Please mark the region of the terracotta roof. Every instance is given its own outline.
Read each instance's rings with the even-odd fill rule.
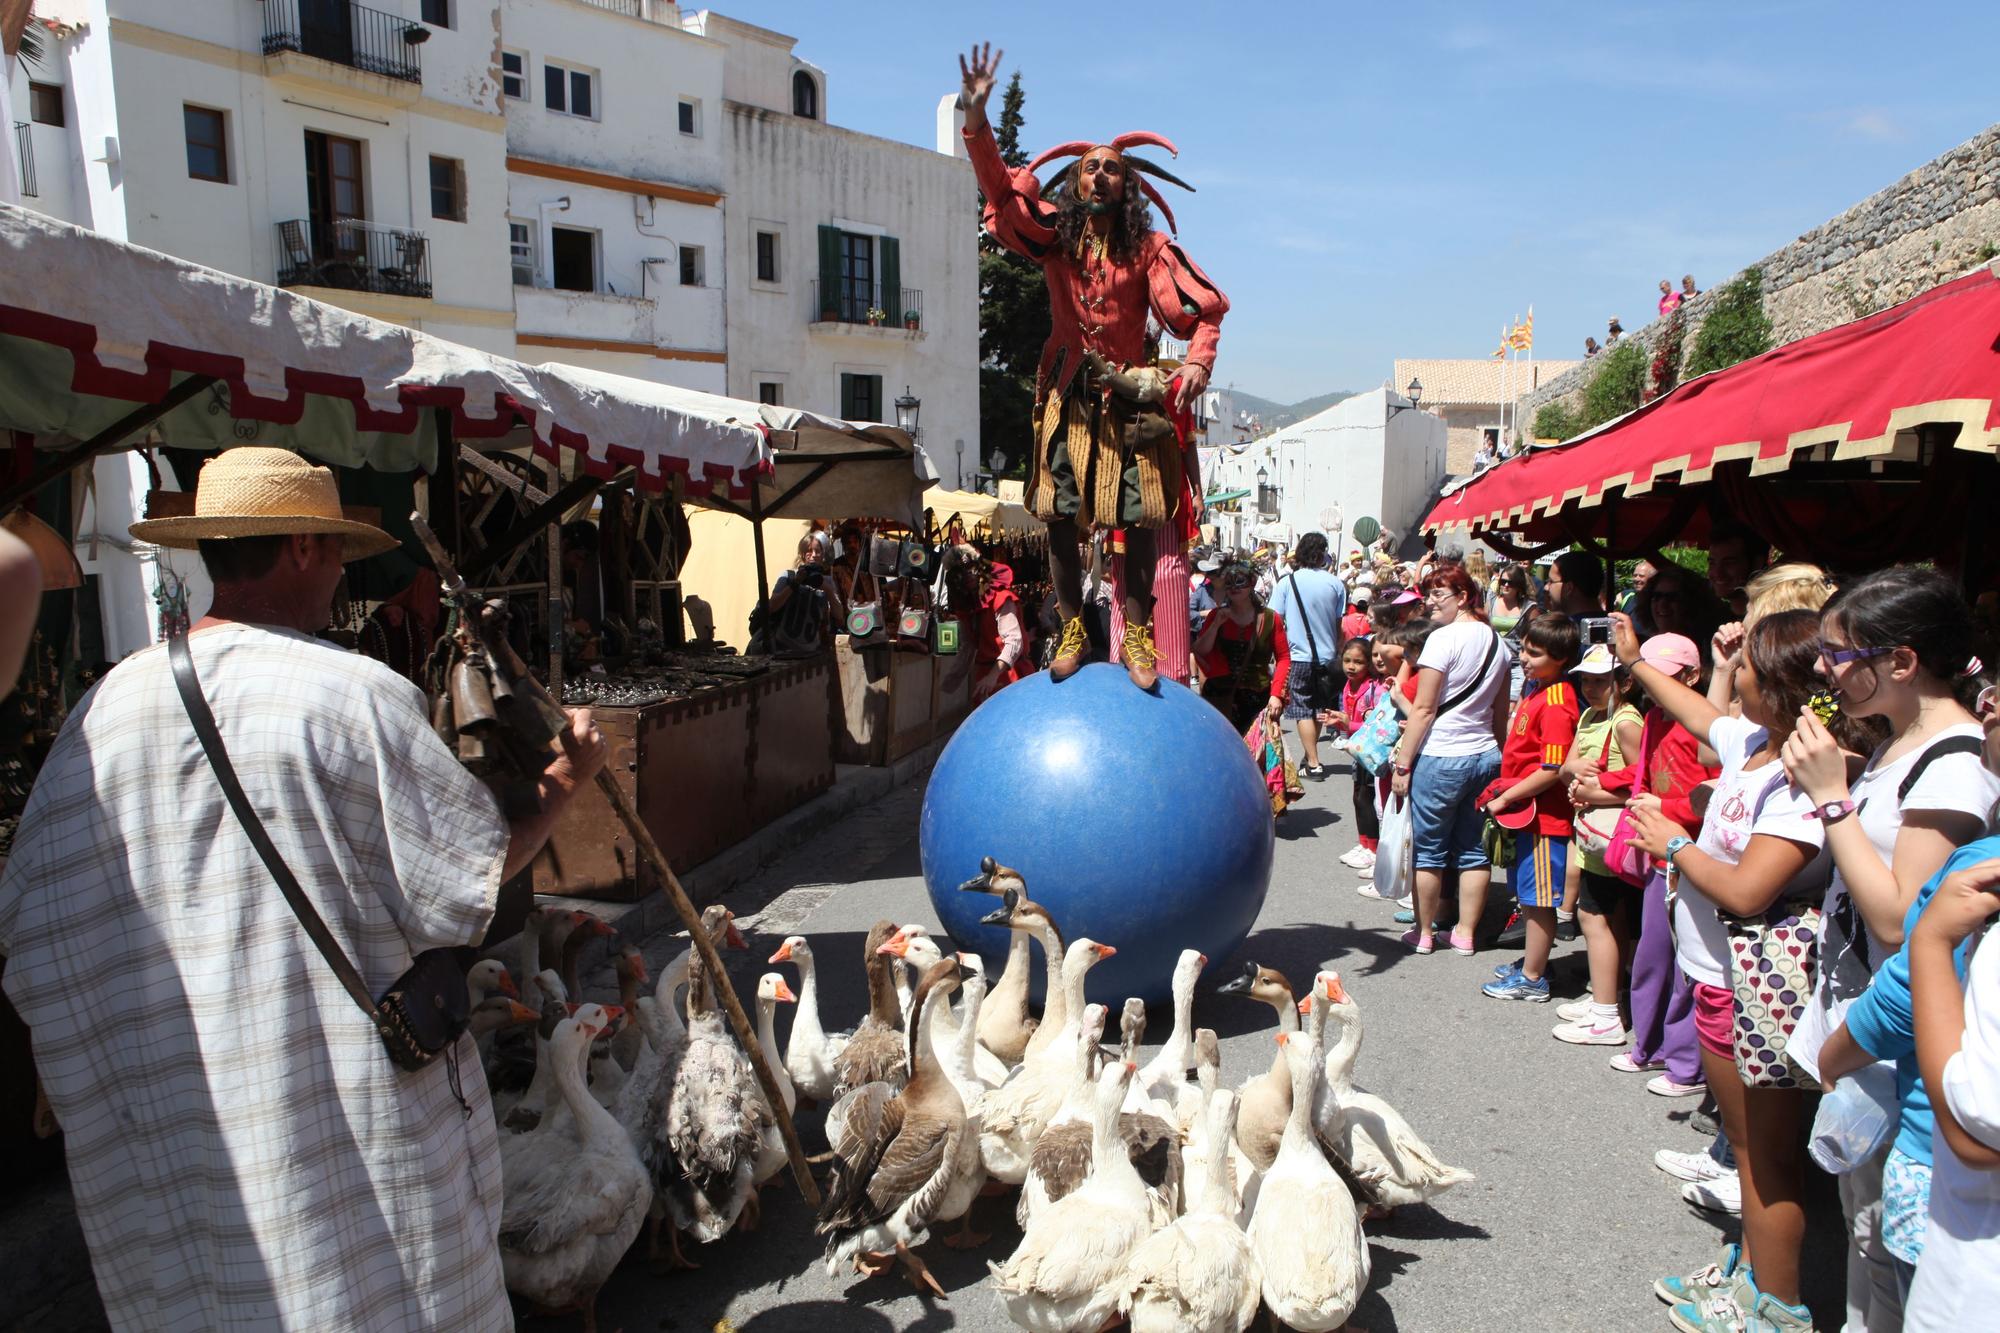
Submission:
[[[1413,376],[1423,384],[1422,402],[1426,407],[1459,404],[1497,404],[1503,400],[1503,370],[1507,401],[1514,401],[1581,363],[1575,360],[1517,360],[1508,370],[1507,363],[1490,358],[1473,359],[1396,359],[1392,379],[1399,393]]]

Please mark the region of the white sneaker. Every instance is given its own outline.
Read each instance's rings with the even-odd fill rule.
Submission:
[[[1398,906],[1404,910],[1414,911],[1413,895],[1407,894],[1397,900]]]
[[[1357,845],[1341,855],[1339,859],[1342,864],[1351,868],[1360,869],[1367,865],[1369,859],[1365,849]]]
[[[1654,1164],[1660,1170],[1683,1181],[1694,1182],[1710,1182],[1726,1177],[1735,1177],[1735,1170],[1721,1166],[1709,1152],[1684,1152],[1662,1148],[1654,1155]]]
[[[1555,1011],[1558,1018],[1565,1022],[1574,1023],[1590,1017],[1592,999],[1586,995],[1576,1000],[1561,1005]]]
[[[1372,876],[1377,860],[1376,853],[1360,848],[1361,856],[1352,865],[1360,873]]]
[[[1611,1046],[1622,1045],[1630,1038],[1621,1021],[1614,1017],[1600,1022],[1587,1016],[1573,1022],[1555,1027],[1552,1034],[1556,1039],[1569,1044]]]
[[[1681,1197],[1690,1204],[1703,1210],[1737,1215],[1741,1215],[1741,1188],[1739,1176],[1732,1173],[1726,1177],[1710,1181],[1691,1182],[1682,1188]]]

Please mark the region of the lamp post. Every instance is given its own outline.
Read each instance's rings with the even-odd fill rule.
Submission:
[[[1419,407],[1423,388],[1419,378],[1414,377],[1405,390],[1409,402],[1392,406],[1388,413],[1388,418],[1392,418],[1402,411]]]
[[[907,384],[904,394],[893,402],[898,428],[915,438],[918,434],[919,429],[918,422],[921,403],[919,399],[912,395]]]
[[[960,438],[956,442],[956,454],[957,458],[954,490],[963,491],[963,459],[965,444],[964,439]]]

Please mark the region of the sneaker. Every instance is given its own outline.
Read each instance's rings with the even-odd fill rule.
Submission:
[[[1339,857],[1341,864],[1358,870],[1364,867],[1372,859],[1365,849],[1357,844]]]
[[[1723,1167],[1707,1152],[1684,1152],[1661,1148],[1654,1156],[1655,1167],[1684,1182],[1706,1182],[1737,1174],[1733,1170]]]
[[[1655,1095],[1672,1098],[1703,1095],[1708,1091],[1705,1082],[1686,1084],[1678,1083],[1665,1074],[1660,1074],[1649,1080],[1646,1086],[1647,1090]]]
[[[1414,911],[1413,895],[1406,894],[1397,900],[1398,906],[1406,910]]]
[[[1364,897],[1384,901],[1390,901],[1387,895],[1383,894],[1371,879],[1365,879],[1356,888],[1357,894]]]
[[[1323,766],[1318,764],[1303,768],[1302,773],[1305,778],[1315,781],[1324,781],[1327,776],[1327,771]]]
[[[1749,1266],[1741,1266],[1723,1287],[1699,1299],[1675,1304],[1670,1308],[1670,1323],[1682,1333],[1810,1333],[1813,1327],[1810,1313],[1805,1307],[1789,1305],[1757,1289]]]
[[[1739,1243],[1726,1245],[1717,1261],[1690,1275],[1665,1277],[1656,1281],[1653,1289],[1655,1296],[1667,1304],[1700,1303],[1715,1293],[1730,1289],[1742,1267],[1742,1251]]]
[[[1476,944],[1474,936],[1470,933],[1462,933],[1454,929],[1449,933],[1449,946],[1455,953],[1466,956],[1472,956],[1476,951]]]
[[[1411,947],[1416,954],[1423,955],[1431,954],[1435,947],[1433,938],[1413,929],[1404,933],[1400,938],[1400,942]]]
[[[1621,1052],[1611,1058],[1608,1063],[1613,1070],[1623,1073],[1636,1073],[1665,1068],[1665,1061],[1656,1059],[1641,1061],[1628,1052]]]
[[[1532,980],[1517,972],[1506,978],[1486,983],[1481,989],[1483,994],[1496,999],[1546,1003],[1550,998],[1550,989],[1546,977]]]
[[[1718,1116],[1705,1105],[1691,1113],[1688,1122],[1689,1128],[1712,1139],[1721,1133],[1721,1126]]]
[[[1556,1016],[1566,1022],[1577,1022],[1590,1016],[1592,999],[1587,995],[1557,1007]]]
[[[1572,915],[1565,917],[1559,914],[1555,931],[1556,940],[1564,942],[1573,942],[1579,938],[1580,930],[1576,917]]]
[[[1496,980],[1501,980],[1510,975],[1519,973],[1524,969],[1525,957],[1516,959],[1511,962],[1493,968],[1493,975]]]
[[[1610,1046],[1623,1045],[1630,1037],[1620,1020],[1612,1018],[1599,1021],[1587,1015],[1583,1018],[1554,1028],[1551,1034],[1558,1040],[1569,1044]]]
[[[1682,1187],[1681,1196],[1687,1203],[1706,1211],[1741,1215],[1741,1179],[1733,1172],[1726,1176],[1712,1180],[1691,1182]]]
[[[1402,909],[1393,914],[1393,923],[1404,925],[1413,925],[1415,921],[1415,914],[1413,910],[1407,909]]]
[[[1354,864],[1354,868],[1362,874],[1372,877],[1377,861],[1376,852],[1363,848],[1359,850],[1361,859]]]

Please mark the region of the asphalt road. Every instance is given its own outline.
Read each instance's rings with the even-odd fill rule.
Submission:
[[[1446,1160],[1477,1172],[1477,1180],[1370,1227],[1373,1278],[1352,1322],[1364,1330],[1647,1330],[1670,1326],[1649,1288],[1658,1275],[1696,1270],[1716,1255],[1725,1221],[1691,1210],[1650,1160],[1659,1146],[1698,1150],[1708,1142],[1685,1124],[1693,1103],[1648,1095],[1642,1077],[1612,1072],[1606,1048],[1572,1048],[1549,1037],[1556,1006],[1490,1001],[1477,988],[1506,954],[1412,956],[1398,944],[1390,906],[1355,894],[1356,876],[1336,859],[1353,844],[1348,776],[1338,770],[1279,821],[1274,879],[1259,924],[1239,955],[1282,970],[1300,987],[1329,959],[1363,1008],[1368,1028],[1357,1080],[1397,1105]],[[828,1277],[805,1203],[787,1187],[767,1191],[762,1230],[691,1251],[700,1271],[653,1275],[636,1252],[602,1293],[600,1329],[813,1333],[1012,1328],[985,1282],[987,1259],[1004,1259],[1019,1235],[1006,1220],[986,1250],[964,1255],[933,1241],[924,1253],[951,1300],[920,1299],[900,1278]],[[730,895],[755,957],[734,967],[740,994],[751,994],[763,960],[786,933],[811,936],[821,963],[821,1007],[829,1027],[848,1024],[865,1009],[859,942],[875,918],[935,923],[921,879],[916,837],[921,782],[895,792]],[[1211,991],[1238,968],[1218,959],[1198,990],[1194,1020],[1223,1036],[1224,1079],[1232,1086],[1269,1066],[1272,1048],[1269,1008]],[[1813,1194],[1817,1218],[1807,1243],[1808,1297],[1824,1330],[1840,1327],[1838,1209],[1828,1186]],[[1581,943],[1558,946],[1555,994],[1569,1000],[1584,989]],[[817,1111],[800,1117],[809,1153],[824,1147]],[[646,945],[655,964],[682,946],[663,936]],[[537,1332],[575,1325],[539,1318],[522,1325]],[[1154,1014],[1153,1040],[1163,1038],[1171,1015]]]

